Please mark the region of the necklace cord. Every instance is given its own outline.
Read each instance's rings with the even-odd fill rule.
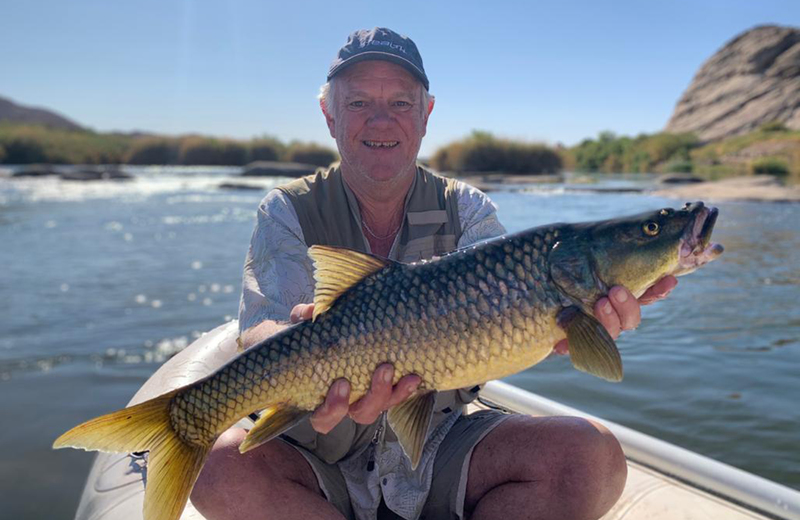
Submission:
[[[398,226],[393,230],[385,236],[381,236],[377,234],[367,225],[366,221],[362,220],[362,225],[365,231],[374,238],[378,240],[386,240],[391,237],[397,234],[402,226],[402,219]]]

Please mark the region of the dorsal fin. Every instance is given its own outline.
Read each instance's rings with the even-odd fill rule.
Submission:
[[[331,307],[338,297],[364,278],[378,271],[393,262],[392,261],[372,255],[344,248],[318,245],[309,247],[308,253],[314,263],[315,270],[314,275],[316,282],[314,304],[313,321],[319,315],[325,312]]]

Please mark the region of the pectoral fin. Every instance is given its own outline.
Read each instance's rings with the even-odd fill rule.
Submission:
[[[397,437],[399,442],[412,464],[412,469],[416,469],[420,461],[432,416],[436,392],[431,391],[412,397],[388,411],[388,422]]]
[[[613,382],[620,382],[623,377],[623,370],[621,358],[614,341],[610,336],[605,328],[598,320],[576,307],[567,307],[561,311],[557,319],[560,326],[566,330],[571,361],[575,368]]]
[[[295,425],[306,416],[310,412],[297,408],[277,405],[264,410],[261,415],[240,445],[239,448],[240,453],[244,453],[261,445],[271,440]]]

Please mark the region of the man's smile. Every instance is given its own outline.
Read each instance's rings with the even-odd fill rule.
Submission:
[[[363,140],[362,143],[370,148],[392,148],[396,147],[399,143],[399,141],[389,141],[367,140]]]

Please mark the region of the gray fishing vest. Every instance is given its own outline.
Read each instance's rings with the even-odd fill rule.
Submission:
[[[405,216],[398,237],[390,254],[391,259],[406,262],[413,262],[450,252],[455,249],[461,235],[455,180],[435,175],[418,166],[414,180],[405,201]],[[279,188],[291,202],[296,212],[307,245],[325,245],[343,247],[366,252],[368,248],[362,231],[360,214],[356,198],[343,180],[339,168],[332,169],[299,179]]]
[[[399,234],[389,254],[391,259],[403,262],[413,262],[445,254],[455,250],[462,232],[458,212],[458,196],[455,180],[441,177],[418,166],[414,180],[405,201],[405,215]],[[339,168],[331,168],[278,187],[293,204],[307,245],[325,245],[341,247],[367,252],[367,243],[362,231],[360,214],[356,198],[343,180]],[[326,435],[317,434],[307,422],[301,423],[287,434],[293,441],[311,451],[318,457],[331,464],[356,453],[372,440],[378,424],[360,425],[346,417],[339,425]],[[436,406],[429,433],[450,413],[461,408],[477,396],[477,388],[443,392],[437,395]],[[394,434],[389,431],[386,439],[395,440]]]

